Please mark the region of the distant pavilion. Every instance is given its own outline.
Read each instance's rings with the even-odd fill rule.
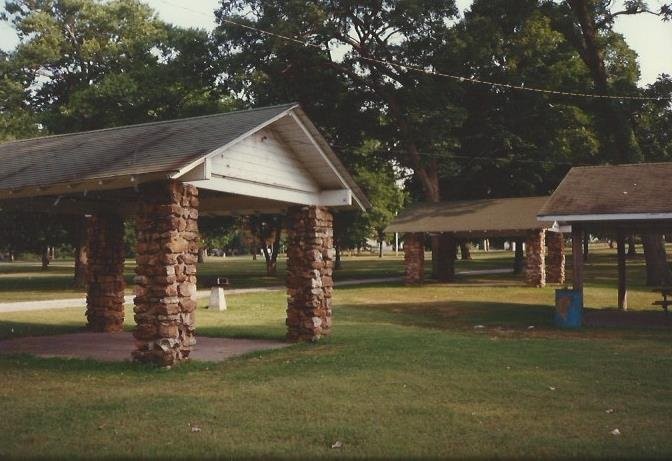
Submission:
[[[583,292],[584,280],[582,241],[584,233],[589,232],[611,233],[616,237],[618,252],[618,305],[622,310],[627,308],[626,264],[625,237],[632,234],[655,233],[662,234],[672,232],[672,201],[669,197],[672,174],[672,163],[645,163],[610,166],[596,166],[572,168],[537,215],[540,222],[555,221],[572,225],[573,266],[573,289]]]
[[[525,243],[524,265],[526,284],[540,288],[549,283],[565,283],[565,256],[562,230],[551,220],[538,221],[537,214],[548,199],[545,195],[538,197],[507,198],[431,203],[422,203],[402,211],[387,228],[386,232],[404,233],[405,279],[408,284],[422,283],[424,278],[424,243],[426,234],[440,236],[437,269],[438,281],[453,281],[455,273],[454,265],[458,240],[473,240],[497,237],[509,238],[516,241],[516,267],[523,262],[522,242]]]

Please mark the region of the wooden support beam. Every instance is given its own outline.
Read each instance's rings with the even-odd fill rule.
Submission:
[[[574,223],[572,225],[572,245],[573,267],[573,286],[574,290],[583,292],[584,265],[583,256],[583,247],[582,242],[584,233],[582,226]]]
[[[626,273],[626,258],[625,237],[622,232],[618,232],[617,237],[618,270],[618,308],[621,310],[627,310],[627,296]]]

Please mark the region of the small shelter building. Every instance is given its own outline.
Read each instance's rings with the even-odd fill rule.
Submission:
[[[81,216],[88,215],[89,263],[86,319],[90,331],[121,331],[124,320],[124,275],[123,217],[135,217],[137,240],[134,359],[168,366],[188,357],[195,343],[196,267],[199,243],[198,217],[204,215],[246,214],[259,212],[288,214],[287,338],[293,341],[314,341],[331,331],[333,246],[332,210],[369,207],[368,201],[321,134],[297,103],[235,112],[9,142],[0,145],[0,207]]]
[[[516,242],[516,267],[524,266],[526,284],[542,288],[547,283],[564,283],[565,273],[564,267],[565,263],[563,236],[553,221],[539,221],[536,215],[549,197],[506,198],[428,203],[422,203],[402,211],[387,228],[386,232],[404,233],[405,279],[408,284],[422,283],[424,276],[424,243],[426,234],[439,235],[437,274],[440,281],[452,281],[455,274],[454,264],[458,241],[463,240],[473,240],[496,237],[510,238]],[[525,256],[523,252],[523,241],[525,245]]]
[[[607,166],[573,167],[538,213],[538,219],[542,222],[555,221],[571,225],[572,230],[573,266],[573,288],[582,294],[584,285],[583,254],[581,250],[583,236],[588,232],[613,234],[616,238],[618,255],[618,307],[627,310],[626,264],[625,237],[634,234],[655,233],[662,234],[672,232],[672,202],[668,198],[670,178],[672,177],[672,163],[645,163]]]

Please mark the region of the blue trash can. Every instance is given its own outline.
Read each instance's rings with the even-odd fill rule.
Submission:
[[[573,329],[580,328],[582,324],[582,315],[583,305],[582,292],[571,289],[555,289],[555,314],[554,318],[555,324],[558,328]]]

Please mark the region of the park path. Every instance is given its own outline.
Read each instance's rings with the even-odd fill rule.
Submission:
[[[77,307],[86,308],[86,297],[78,298],[47,300],[21,301],[17,302],[0,303],[0,313],[41,310],[58,309]],[[335,282],[335,287],[344,286],[351,286],[382,283],[399,282],[403,280],[401,277],[386,277],[384,278],[377,278],[339,281]],[[228,289],[224,292],[229,295],[283,291],[287,288],[283,285],[276,286],[234,289]],[[457,273],[457,275],[485,275],[511,273],[512,271],[508,269],[491,269],[489,270],[482,270],[462,271]],[[197,295],[198,299],[208,298],[211,290],[198,290]],[[125,304],[132,304],[134,295],[125,295]]]

